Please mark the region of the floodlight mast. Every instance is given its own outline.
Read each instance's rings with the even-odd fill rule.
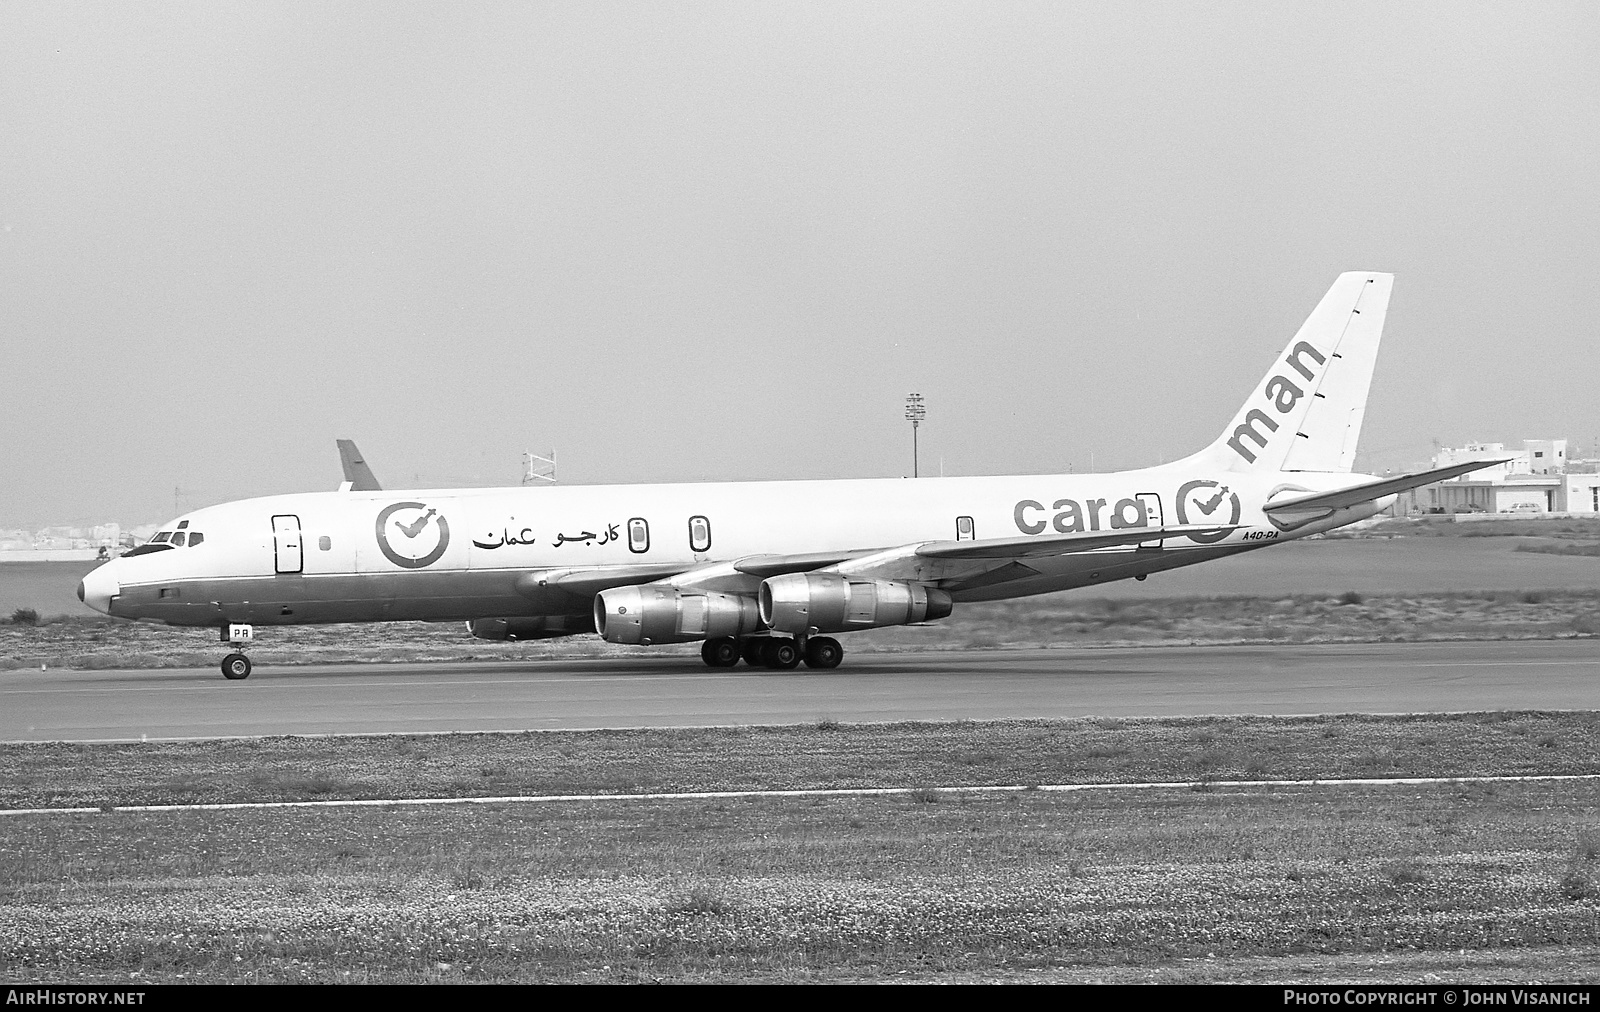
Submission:
[[[557,481],[556,470],[556,450],[550,449],[548,457],[539,456],[529,451],[524,453],[525,469],[521,482],[523,486],[533,485],[541,482],[552,484]]]
[[[919,393],[912,392],[906,396],[905,418],[912,423],[913,433],[913,477],[919,477],[917,437],[918,427],[927,414],[923,396]]]

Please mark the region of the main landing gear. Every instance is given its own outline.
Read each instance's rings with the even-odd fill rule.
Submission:
[[[709,639],[702,645],[702,658],[709,667],[734,667],[742,658],[749,667],[763,666],[775,670],[793,670],[803,661],[809,667],[819,670],[837,668],[843,659],[843,649],[838,641],[829,637],[807,637],[803,639],[772,636],[748,638],[741,640],[725,637]]]
[[[243,652],[237,652],[253,639],[253,627],[248,624],[230,623],[221,627],[219,640],[235,648],[235,652],[228,654],[221,663],[221,670],[224,677],[230,680],[242,680],[248,678],[252,669],[251,661]]]

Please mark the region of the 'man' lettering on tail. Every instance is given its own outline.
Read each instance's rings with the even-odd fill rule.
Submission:
[[[1257,453],[1243,444],[1246,439],[1251,440],[1259,450],[1266,448],[1269,434],[1278,430],[1280,423],[1258,408],[1252,408],[1246,415],[1244,421],[1235,428],[1227,444],[1247,462],[1254,463]],[[1304,391],[1289,378],[1281,374],[1272,376],[1265,385],[1264,392],[1270,404],[1280,414],[1289,414],[1304,395]],[[1325,364],[1326,358],[1308,342],[1302,341],[1294,345],[1285,358],[1285,362],[1307,381],[1315,380],[1316,372],[1305,364],[1304,357],[1310,357],[1318,367]]]

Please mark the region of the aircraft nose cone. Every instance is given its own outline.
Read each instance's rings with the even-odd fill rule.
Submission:
[[[80,583],[77,590],[79,599],[91,609],[109,615],[110,604],[113,597],[120,593],[120,584],[108,565],[99,567],[86,575]]]

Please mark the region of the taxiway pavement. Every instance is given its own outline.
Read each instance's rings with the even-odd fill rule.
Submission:
[[[826,672],[706,668],[696,659],[676,657],[451,664],[260,666],[247,681],[228,682],[215,670],[0,671],[0,741],[96,741],[302,734],[410,733],[878,721],[1258,714],[1449,712],[1502,709],[1600,709],[1600,639],[1450,643],[1219,647],[1169,647],[848,655],[842,668]]]

